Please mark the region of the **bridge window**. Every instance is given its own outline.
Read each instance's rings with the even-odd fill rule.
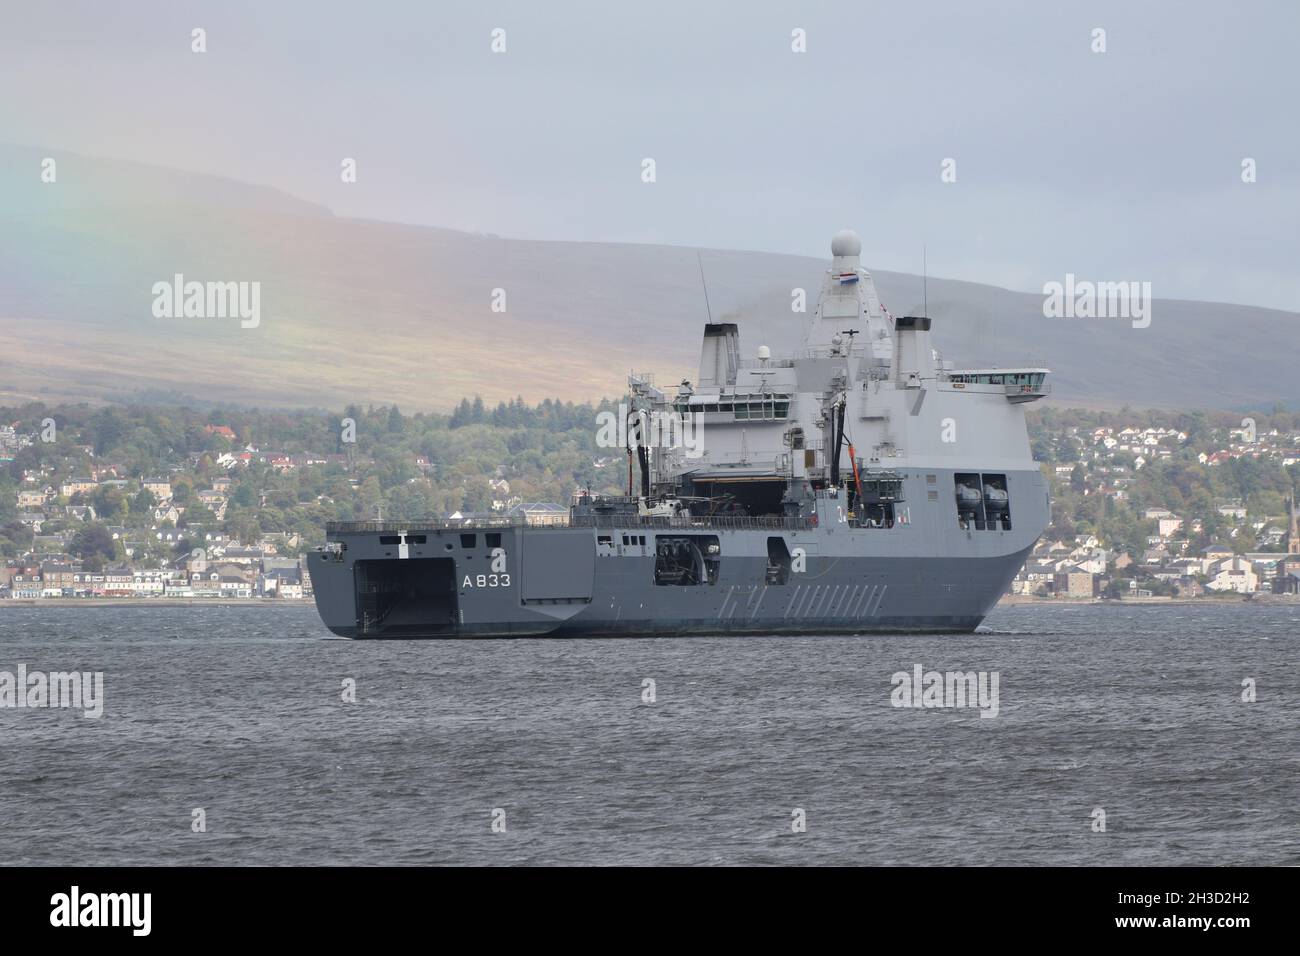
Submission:
[[[673,407],[678,414],[699,413],[718,413],[730,415],[737,421],[783,421],[788,419],[790,408],[790,395],[773,393],[765,395],[741,395],[725,398],[716,403],[711,403],[691,405],[683,401],[676,402]]]

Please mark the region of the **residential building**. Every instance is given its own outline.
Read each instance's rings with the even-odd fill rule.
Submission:
[[[1090,598],[1094,596],[1094,574],[1084,571],[1067,571],[1054,574],[1054,593],[1060,597],[1083,598]]]
[[[1210,579],[1205,586],[1209,590],[1221,592],[1230,590],[1245,594],[1257,592],[1258,588],[1258,578],[1249,561],[1240,557],[1233,557],[1217,563],[1211,570]]]

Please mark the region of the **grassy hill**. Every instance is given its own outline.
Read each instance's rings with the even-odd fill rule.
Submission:
[[[619,393],[628,369],[655,371],[663,384],[694,376],[705,308],[695,250],[666,246],[528,241],[337,217],[324,208],[266,188],[200,175],[24,147],[0,146],[0,400],[109,401],[162,393],[244,405],[320,407],[393,402],[408,410],[444,410],[465,395],[581,400]],[[1263,308],[1157,299],[1150,328],[1134,329],[1127,320],[1044,319],[1039,295],[932,277],[927,291],[937,344],[950,359],[1008,365],[1033,357],[1054,367],[1055,401],[1080,405],[1233,408],[1300,402],[1295,343],[1300,315]],[[745,354],[766,343],[777,352],[796,343],[800,316],[790,313],[790,289],[803,286],[814,299],[827,262],[803,257],[708,249],[703,254],[713,315],[739,321]],[[260,281],[262,324],[244,330],[235,319],[160,319],[152,316],[152,285],[179,273],[198,281]],[[920,311],[922,283],[917,276],[879,271],[875,276],[885,303],[896,316]],[[57,183],[40,182],[40,160],[49,154],[59,162]],[[890,240],[864,231],[864,263]],[[505,313],[492,311],[493,289],[505,289]]]

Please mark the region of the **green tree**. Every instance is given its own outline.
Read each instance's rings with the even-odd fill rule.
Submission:
[[[104,564],[115,559],[117,552],[116,542],[105,525],[98,523],[84,525],[74,536],[70,548],[71,553],[79,558],[86,570],[94,572],[102,570]]]
[[[129,515],[135,519],[149,519],[157,503],[157,499],[151,491],[142,488],[139,492],[130,498]]]
[[[1070,482],[1072,490],[1082,496],[1086,486],[1086,472],[1082,463],[1077,463],[1071,471]]]

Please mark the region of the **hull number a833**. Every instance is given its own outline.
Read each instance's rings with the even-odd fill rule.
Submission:
[[[508,587],[511,583],[510,573],[479,574],[475,576],[466,575],[462,583],[462,589]]]

